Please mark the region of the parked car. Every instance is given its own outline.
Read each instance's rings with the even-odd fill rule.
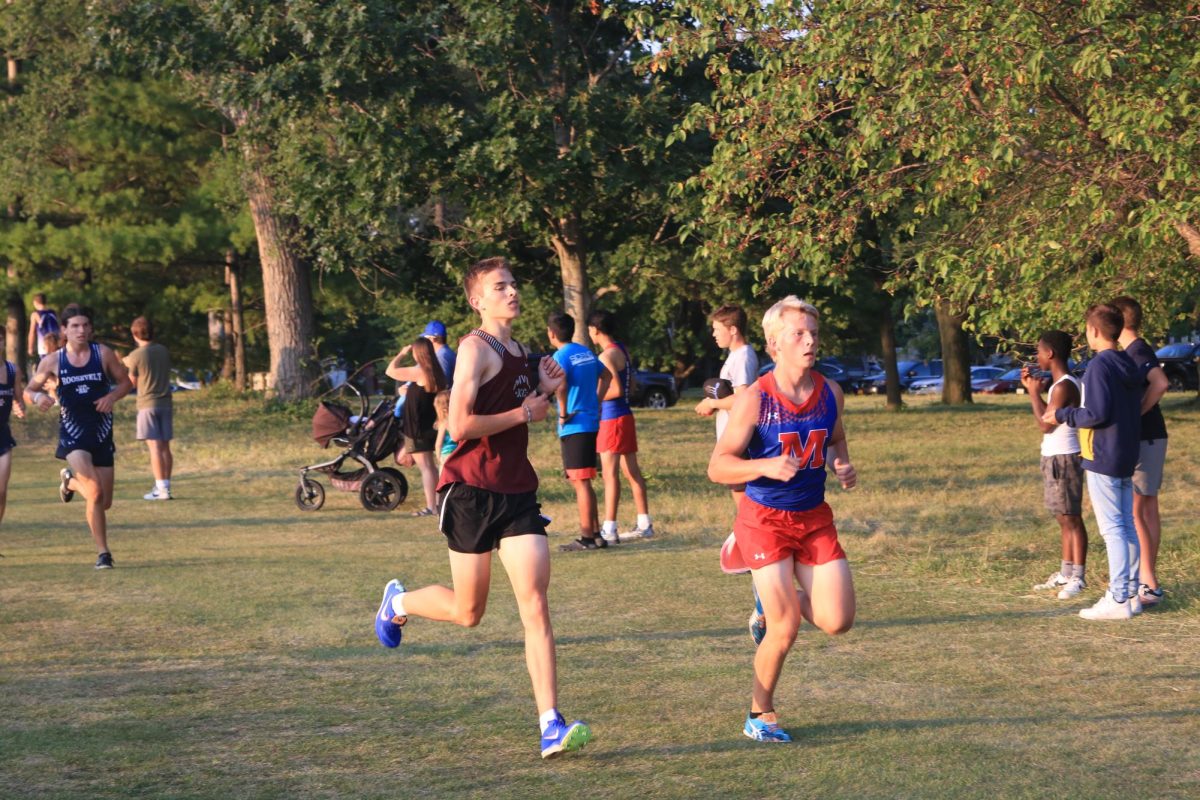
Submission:
[[[202,383],[200,379],[192,369],[171,369],[171,392],[202,389]]]
[[[939,358],[926,362],[911,360],[899,361],[897,365],[901,391],[906,391],[915,379],[932,377],[939,378],[943,375],[943,362]],[[886,377],[881,371],[877,378],[868,384],[864,384],[866,393],[877,394],[886,393]]]
[[[1200,359],[1200,345],[1183,342],[1165,345],[1156,351],[1159,363],[1167,377],[1169,390],[1178,391],[1187,390],[1196,391],[1200,383],[1198,376],[1197,360]]]
[[[836,357],[821,358],[815,366],[816,371],[823,375],[826,379],[838,383],[845,393],[857,393],[862,382],[862,377],[855,374],[853,370],[842,365]],[[760,364],[758,373],[760,377],[774,369],[775,365],[773,361],[767,360]]]
[[[640,406],[657,409],[664,409],[675,405],[679,398],[675,377],[671,375],[659,372],[637,369],[635,385],[629,399],[632,405]]]
[[[998,378],[1004,371],[998,367],[986,366],[972,366],[970,370],[972,391],[978,391],[980,386]],[[920,378],[911,381],[908,392],[915,394],[937,394],[943,390],[944,376]]]

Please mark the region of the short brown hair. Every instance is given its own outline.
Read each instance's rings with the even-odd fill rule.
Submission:
[[[467,271],[463,279],[463,286],[467,299],[469,300],[479,278],[487,273],[501,269],[511,269],[508,261],[505,257],[499,256],[481,260],[472,265]]]
[[[1139,302],[1133,298],[1128,296],[1121,296],[1111,300],[1110,305],[1116,308],[1122,313],[1124,327],[1128,328],[1134,331],[1139,331],[1142,325],[1143,319],[1143,311]]]
[[[146,341],[152,341],[154,337],[154,329],[152,323],[145,317],[140,316],[131,323],[131,332],[134,337]]]
[[[1102,303],[1092,305],[1088,310],[1086,316],[1087,324],[1097,329],[1101,336],[1106,339],[1114,342],[1118,340],[1124,323],[1124,317],[1119,309],[1109,304]]]
[[[739,334],[746,336],[747,317],[746,313],[740,306],[732,305],[724,305],[717,309],[710,315],[709,319],[730,328],[736,328]]]

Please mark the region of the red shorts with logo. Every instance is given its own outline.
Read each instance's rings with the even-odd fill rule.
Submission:
[[[765,566],[791,556],[796,563],[813,566],[847,558],[839,542],[831,508],[826,502],[808,511],[789,511],[769,508],[747,498],[743,498],[734,526],[733,538],[736,546],[722,548],[721,565],[726,572],[736,572]]]
[[[638,452],[635,424],[633,414],[627,414],[620,417],[600,421],[597,437],[597,452],[602,453],[629,454]]]

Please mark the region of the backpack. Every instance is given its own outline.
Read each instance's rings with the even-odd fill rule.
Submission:
[[[60,325],[56,313],[50,309],[44,309],[38,312],[39,316],[39,320],[37,325],[38,335],[43,338],[52,334],[58,334],[60,331]]]

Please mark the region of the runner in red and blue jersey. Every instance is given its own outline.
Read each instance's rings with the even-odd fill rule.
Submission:
[[[815,371],[820,316],[815,308],[791,295],[768,309],[763,321],[764,332],[776,359],[776,368],[737,396],[728,424],[712,454],[708,470],[709,479],[723,485],[746,483],[746,495],[740,506],[734,528],[735,547],[722,550],[724,568],[750,568],[765,613],[766,631],[755,655],[752,703],[742,732],[758,741],[791,741],[790,736],[779,726],[772,699],[782,668],[803,619],[829,634],[841,634],[852,626],[855,614],[855,596],[851,573],[824,494],[829,451],[833,450],[832,466],[843,488],[854,488],[858,479],[850,460],[841,419],[843,400],[841,389]]]

